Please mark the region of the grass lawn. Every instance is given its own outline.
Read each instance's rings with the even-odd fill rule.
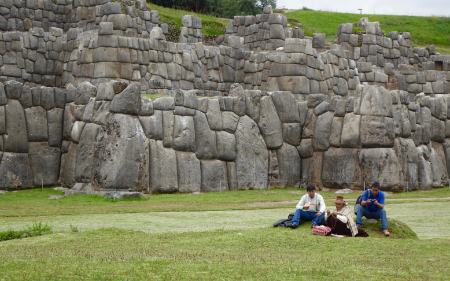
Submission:
[[[309,36],[316,32],[325,33],[329,41],[334,41],[339,24],[352,22],[353,23],[358,22],[361,17],[368,17],[370,21],[379,21],[384,32],[387,33],[391,31],[407,32],[411,32],[414,46],[424,46],[432,44],[436,45],[439,51],[445,53],[450,53],[450,17],[444,17],[395,16],[391,15],[364,15],[345,13],[303,10],[290,11],[285,14],[291,24],[301,23],[304,28],[305,34]]]
[[[19,230],[40,222],[52,227],[53,234],[0,242],[0,280],[312,280],[358,279],[375,280],[448,280],[450,256],[450,188],[445,188],[389,195],[387,209],[391,222],[392,238],[386,240],[378,230],[378,225],[365,224],[370,238],[342,238],[318,237],[310,234],[309,223],[295,230],[270,227],[275,220],[286,217],[304,191],[297,188],[247,191],[234,191],[221,193],[149,195],[140,200],[114,201],[95,196],[81,195],[52,200],[47,197],[61,193],[50,188],[6,193],[0,195],[0,231],[11,229]],[[330,206],[335,194],[331,191],[322,191]],[[352,203],[358,192],[345,196]]]
[[[195,13],[190,11],[175,9],[168,8],[157,5],[147,1],[148,7],[151,10],[156,10],[159,12],[160,18],[162,22],[167,23],[176,27],[179,29],[182,25],[181,20],[184,15],[191,15],[198,16],[202,21],[202,29],[203,35],[208,36],[212,36],[223,35],[226,27],[230,19],[219,18],[212,16],[204,14]]]

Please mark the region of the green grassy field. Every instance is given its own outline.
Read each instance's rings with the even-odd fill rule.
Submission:
[[[178,28],[182,27],[181,20],[184,15],[194,15],[199,17],[202,21],[202,31],[205,36],[215,36],[224,34],[225,28],[229,20],[208,15],[196,13],[189,11],[167,8],[159,6],[147,1],[149,9],[158,11],[162,22],[167,23]]]
[[[366,224],[370,238],[341,238],[319,237],[311,235],[308,223],[295,230],[272,228],[271,224],[278,219],[286,217],[304,191],[297,189],[281,189],[225,192],[219,193],[149,195],[139,200],[114,201],[95,196],[79,195],[56,199],[48,198],[62,193],[49,188],[0,194],[0,232],[9,229],[22,230],[35,223],[42,223],[51,227],[53,234],[0,242],[0,280],[312,280],[358,279],[373,280],[447,280],[450,270],[447,265],[450,261],[450,188],[445,188],[388,195],[387,211],[391,221],[392,238],[384,238],[378,230],[379,225]],[[328,206],[336,195],[331,191],[322,191]],[[347,194],[348,202],[353,202],[358,193]]]
[[[362,17],[368,17],[370,21],[379,21],[384,32],[396,31],[403,32],[411,32],[414,46],[424,47],[428,45],[434,44],[439,52],[444,53],[450,53],[450,18],[446,17],[433,17],[378,15],[366,15],[318,11],[310,10],[297,10],[287,12],[286,15],[290,24],[295,25],[301,24],[304,28],[305,34],[309,36],[316,32],[325,33],[330,44],[335,41],[337,28],[341,23],[356,22]],[[199,16],[202,20],[203,26],[203,34],[206,36],[215,36],[224,34],[225,27],[228,23],[229,19],[219,18],[213,16],[186,11],[162,7],[149,2],[148,5],[149,9],[156,10],[160,13],[161,21],[169,24],[173,26],[178,30],[181,26],[181,20],[182,16],[187,14]]]
[[[391,31],[407,32],[411,32],[413,41],[416,46],[424,46],[432,44],[436,45],[439,51],[443,52],[450,53],[450,18],[446,17],[430,17],[408,16],[376,15],[365,15],[305,10],[299,10],[286,13],[290,23],[294,24],[300,22],[304,28],[305,34],[310,36],[316,32],[325,33],[330,41],[335,39],[337,28],[341,23],[358,22],[361,17],[368,17],[370,21],[379,21],[384,32],[387,33]]]

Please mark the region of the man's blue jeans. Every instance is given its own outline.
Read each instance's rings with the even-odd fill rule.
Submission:
[[[378,210],[374,212],[369,210],[366,206],[359,206],[358,210],[357,211],[357,216],[356,223],[358,226],[362,225],[362,218],[363,216],[369,219],[380,219],[381,221],[381,230],[385,230],[388,229],[388,221],[387,217],[386,212],[383,207],[382,209],[378,208]]]
[[[317,217],[317,212],[313,211],[307,211],[300,209],[296,209],[294,216],[292,220],[292,225],[296,226],[300,225],[302,221],[312,221],[312,225],[314,226],[316,225],[320,225],[324,224],[325,219],[324,218],[324,213],[322,213],[318,216]]]

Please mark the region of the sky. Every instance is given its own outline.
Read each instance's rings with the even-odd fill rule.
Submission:
[[[343,1],[323,0],[277,0],[277,5],[279,8],[300,9],[305,6],[312,9],[319,10],[341,12],[359,13],[359,8],[363,9],[363,13],[368,14],[384,14],[407,15],[430,16],[450,16],[450,0],[347,0]]]

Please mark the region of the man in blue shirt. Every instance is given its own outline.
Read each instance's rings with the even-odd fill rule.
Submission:
[[[388,230],[388,221],[385,209],[384,210],[385,198],[384,193],[380,189],[380,184],[378,181],[374,181],[370,189],[364,191],[361,197],[361,204],[357,210],[357,216],[356,223],[359,228],[362,224],[362,217],[364,216],[369,219],[381,219],[381,229],[385,236],[390,236],[390,232]]]

